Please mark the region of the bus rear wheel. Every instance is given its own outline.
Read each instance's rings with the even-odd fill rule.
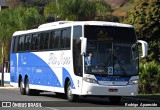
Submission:
[[[29,88],[29,80],[30,79],[26,78],[25,83],[25,91],[26,95],[39,95],[40,93],[41,92],[37,90],[33,90]]]
[[[72,90],[71,83],[72,82],[68,81],[66,91],[66,96],[69,102],[74,102],[78,100],[78,95],[72,94]]]
[[[25,91],[26,95],[31,95],[31,92],[29,88],[29,80],[30,79],[26,78],[25,83]]]
[[[20,84],[19,89],[20,87],[20,92],[22,95],[26,95],[25,92],[25,88],[23,87],[23,83],[21,78],[20,80]]]

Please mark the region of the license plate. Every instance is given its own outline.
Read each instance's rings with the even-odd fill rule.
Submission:
[[[118,89],[114,88],[110,88],[109,90],[108,88],[108,92],[118,92]]]

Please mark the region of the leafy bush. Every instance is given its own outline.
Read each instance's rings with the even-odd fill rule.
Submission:
[[[145,93],[155,93],[159,91],[160,89],[160,68],[159,64],[154,61],[150,62],[143,64],[141,62],[139,70],[140,71],[139,78],[140,80],[139,85],[139,89],[140,91],[138,92]]]

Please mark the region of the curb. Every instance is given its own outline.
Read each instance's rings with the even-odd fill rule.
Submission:
[[[0,89],[14,89],[18,87],[1,87],[0,85]]]
[[[8,84],[4,84],[4,86],[0,86],[0,89],[7,89],[14,88],[18,88],[16,87],[11,86],[13,85]]]

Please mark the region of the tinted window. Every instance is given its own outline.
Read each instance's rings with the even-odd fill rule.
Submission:
[[[63,44],[60,42],[62,48],[65,48],[70,49],[70,44],[71,32],[71,28],[67,28],[62,31],[62,36],[63,40],[60,40],[64,43]]]
[[[40,38],[39,34],[35,34],[34,37],[35,35],[35,50],[38,50],[40,46]]]
[[[53,30],[50,35],[50,41],[49,48],[52,49],[54,48],[55,38],[55,32]]]
[[[44,34],[44,49],[48,49],[49,43],[49,32],[48,32]]]
[[[44,39],[45,41],[44,37],[44,33],[41,33],[40,36],[40,49],[42,50],[44,47]]]
[[[19,38],[18,45],[18,51],[24,51],[24,36],[20,36]]]
[[[85,26],[85,30],[84,30],[85,32],[84,33],[86,38],[87,36],[88,40],[107,40],[121,42],[136,42],[136,37],[135,33],[134,28],[122,27],[106,26]]]
[[[56,30],[55,33],[55,38],[54,45],[54,49],[58,49],[59,47],[59,42],[61,34],[61,31],[60,30]]]
[[[31,50],[35,50],[35,47],[36,37],[37,36],[33,35],[31,41]]]
[[[44,31],[40,33],[35,33],[28,35],[23,36],[20,38],[21,37],[17,37],[13,38],[13,49],[11,50],[16,51],[16,49],[18,46],[18,50],[20,51],[39,50],[56,49],[70,49],[70,47],[71,41],[70,43],[71,37],[71,27],[67,27],[67,28],[58,29],[51,31],[46,31],[46,32]],[[17,47],[15,43],[16,42],[17,42],[18,40],[18,45]]]
[[[136,37],[134,29],[132,28],[118,27],[116,27],[115,30],[115,34],[114,39],[115,41],[119,41],[124,42],[122,41],[129,42],[134,42],[132,43],[136,42]]]
[[[31,35],[27,35],[25,39],[25,49],[26,51],[30,50],[31,40]]]
[[[64,39],[65,40],[64,36],[65,38],[64,33],[65,35],[65,30],[60,31],[62,32],[62,34],[60,38],[60,48],[63,49],[64,47],[64,41],[65,43]]]
[[[80,26],[74,26],[73,35],[75,40],[76,39],[80,39],[78,38],[82,37],[82,27]]]
[[[80,53],[81,53],[81,42],[80,37],[82,37],[82,27],[80,26],[74,26],[73,31],[73,55],[74,69],[74,73],[77,75],[81,76],[82,74],[82,57]]]
[[[13,38],[13,47],[12,45],[13,52],[17,52],[18,48],[18,43],[19,37],[17,36]]]

